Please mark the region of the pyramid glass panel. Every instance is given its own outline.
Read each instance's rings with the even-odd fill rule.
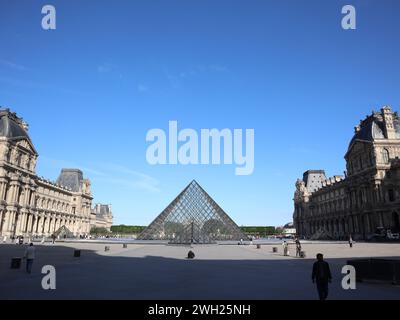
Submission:
[[[215,243],[216,241],[231,240],[247,240],[247,237],[234,222],[205,191],[201,187],[196,181],[192,181],[178,196],[138,237],[139,240],[167,240],[171,243]]]

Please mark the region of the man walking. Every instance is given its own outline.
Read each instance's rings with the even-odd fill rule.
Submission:
[[[329,265],[326,261],[323,260],[323,254],[319,253],[318,255],[317,253],[317,261],[313,264],[312,279],[313,283],[317,282],[316,283],[320,301],[321,300],[326,300],[328,296],[328,283],[330,283],[332,279],[332,278]]]
[[[285,240],[282,245],[283,247],[284,256],[288,256],[289,255],[288,244]]]
[[[30,274],[32,269],[33,262],[35,258],[35,248],[33,245],[33,243],[30,243],[30,244],[26,249],[24,257],[26,260],[26,272]]]
[[[353,240],[351,235],[350,233],[349,240],[349,245],[351,249],[353,246]]]
[[[302,257],[301,255],[301,251],[302,249],[301,244],[299,240],[300,239],[296,239],[296,257]]]

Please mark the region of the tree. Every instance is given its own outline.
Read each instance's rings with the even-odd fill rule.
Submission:
[[[113,226],[111,227],[111,231],[112,233],[121,234],[138,234],[142,232],[146,227],[142,226],[133,226],[119,225],[117,226]]]
[[[90,234],[93,235],[105,235],[110,234],[110,230],[109,232],[106,228],[102,227],[94,227],[90,230]]]

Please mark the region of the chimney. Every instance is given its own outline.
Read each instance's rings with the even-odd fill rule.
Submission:
[[[393,113],[390,107],[388,106],[384,106],[381,110],[382,115],[384,124],[384,129],[385,137],[388,139],[396,139],[396,133],[394,128],[393,119]]]

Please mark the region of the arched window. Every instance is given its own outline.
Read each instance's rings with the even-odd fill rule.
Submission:
[[[382,159],[383,163],[389,163],[389,151],[385,148],[383,149],[382,150]]]

